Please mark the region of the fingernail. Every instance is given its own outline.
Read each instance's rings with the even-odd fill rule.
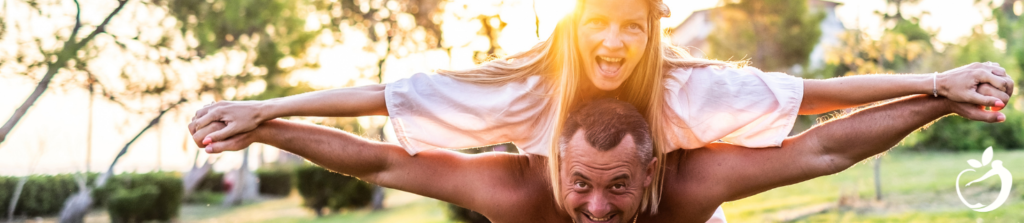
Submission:
[[[212,143],[212,138],[208,137],[206,137],[205,139],[204,137],[203,143],[204,145],[208,145]]]
[[[998,117],[997,116],[997,121],[1000,122],[1001,122],[1005,121],[1006,117],[1005,114],[1000,113]]]
[[[212,153],[213,151],[212,146],[206,146],[205,148],[205,152],[208,153]]]
[[[1004,107],[1005,105],[1001,100],[997,100],[995,103],[994,107]]]

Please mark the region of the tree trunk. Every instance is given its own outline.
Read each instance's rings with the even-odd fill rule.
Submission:
[[[876,201],[881,201],[882,199],[882,191],[880,177],[880,165],[882,161],[881,157],[877,157],[874,161],[874,180],[876,196]]]
[[[14,192],[12,198],[8,207],[7,214],[8,218],[7,221],[9,222],[13,222],[13,218],[15,209],[20,198],[20,195],[22,191],[25,184],[27,183],[28,175],[27,175],[20,178],[14,190]]]
[[[32,94],[19,106],[7,121],[0,129],[0,145],[6,138],[20,120],[27,112],[29,108],[33,105],[46,90],[52,79],[59,70],[67,65],[68,61],[77,56],[79,50],[101,32],[104,32],[104,27],[124,6],[128,0],[119,0],[119,6],[112,11],[99,26],[86,37],[80,41],[76,42],[76,37],[81,26],[81,20],[80,18],[81,10],[79,6],[78,10],[78,14],[76,17],[75,26],[68,40],[64,42],[64,46],[59,53],[56,54],[57,58],[55,62],[47,64],[47,71],[36,87]],[[75,0],[76,6],[80,5],[77,0]]]
[[[86,174],[79,174],[75,175],[76,182],[79,188],[79,192],[74,194],[66,200],[59,216],[59,222],[66,223],[79,223],[84,222],[84,217],[88,212],[92,205],[93,201],[91,194],[91,189],[88,188],[87,183],[87,178]]]
[[[102,187],[106,183],[107,179],[112,176],[114,167],[119,160],[127,151],[130,146],[144,133],[149,129],[155,125],[158,124],[163,115],[172,109],[188,100],[182,98],[182,99],[163,110],[144,128],[140,132],[136,134],[134,138],[127,143],[125,145],[116,156],[115,158],[108,168],[106,172],[102,174],[97,178],[95,183],[96,187]]]

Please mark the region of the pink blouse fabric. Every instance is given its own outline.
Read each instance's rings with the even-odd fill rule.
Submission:
[[[420,74],[387,85],[385,91],[386,104],[398,141],[412,155],[424,150],[439,148],[459,149],[511,142],[528,154],[547,155],[553,129],[550,123],[554,108],[539,75],[500,85],[492,85],[464,82],[440,75]],[[778,147],[792,129],[802,100],[803,84],[801,79],[781,73],[763,72],[755,68],[726,68],[702,67],[671,70],[664,82],[666,123],[661,123],[671,139],[667,152],[679,149],[695,149],[718,140],[751,148]]]

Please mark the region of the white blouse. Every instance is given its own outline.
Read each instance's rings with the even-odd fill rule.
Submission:
[[[528,154],[547,155],[553,129],[550,123],[554,109],[540,76],[532,76],[522,80],[499,85],[491,85],[459,81],[442,75],[420,74],[385,85],[385,99],[390,118],[399,142],[412,155],[427,149],[444,148],[459,149],[511,142]],[[666,122],[662,123],[671,143],[665,153],[680,149],[695,149],[717,140],[752,148],[780,146],[794,125],[803,95],[803,83],[801,79],[781,73],[763,72],[755,68],[726,68],[703,67],[672,70],[664,81]]]

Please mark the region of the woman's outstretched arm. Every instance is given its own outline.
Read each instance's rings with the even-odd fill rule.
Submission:
[[[821,80],[804,80],[804,94],[799,113],[803,115],[808,114],[818,114],[834,110],[848,108],[883,100],[916,94],[922,94],[933,95],[933,90],[939,96],[948,98],[953,101],[1002,108],[1006,103],[994,97],[984,96],[977,93],[977,89],[980,84],[989,84],[1011,96],[1013,89],[1013,81],[1006,73],[1004,69],[993,63],[975,63],[947,71],[939,74],[915,75],[863,75]]]
[[[216,121],[227,123],[226,128],[210,134],[208,138],[212,141],[219,141],[241,133],[253,130],[262,122],[280,117],[297,116],[351,117],[373,115],[388,115],[384,96],[385,84],[363,86],[316,91],[285,97],[259,101],[223,101],[214,103],[199,110],[193,120],[189,125],[190,130],[194,132]]]

